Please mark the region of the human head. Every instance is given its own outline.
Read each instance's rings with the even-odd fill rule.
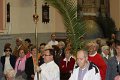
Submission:
[[[16,37],[16,45],[19,46],[22,44],[22,40],[19,36],[17,39]]]
[[[111,35],[111,39],[115,39],[116,37],[116,36],[113,32]]]
[[[48,63],[54,60],[54,53],[55,53],[53,49],[46,49],[44,52],[43,59],[44,57],[44,62],[47,63]]]
[[[86,64],[88,61],[88,53],[87,52],[83,50],[79,50],[77,53],[77,63],[80,68],[84,68]]]
[[[49,49],[53,49],[52,45],[47,44],[45,47],[45,50]]]
[[[6,56],[10,56],[11,52],[12,54],[12,49],[9,47],[5,47],[4,50]]]
[[[86,46],[86,47],[88,50],[88,54],[91,55],[95,54],[95,53],[98,49],[99,46],[95,43],[97,42],[89,42]]]
[[[116,75],[118,76],[115,76],[114,80],[120,80],[120,75]]]
[[[25,56],[25,53],[23,49],[20,49],[19,52],[19,57],[22,58]]]
[[[32,41],[28,38],[25,39],[25,44],[28,46],[30,46],[31,42]]]
[[[71,42],[69,38],[67,38],[65,42],[65,44],[67,44]]]
[[[29,43],[31,43],[31,40],[28,38],[26,38],[25,41]]]
[[[31,49],[31,53],[33,57],[36,57],[37,50],[36,46],[32,46]]]
[[[104,54],[107,55],[110,53],[109,46],[102,46],[102,48],[101,49]]]
[[[58,42],[58,46],[60,50],[61,49],[65,47],[65,43],[62,41]]]
[[[43,53],[45,49],[46,43],[41,43],[40,46],[40,53]]]
[[[8,69],[6,72],[6,79],[9,80],[14,80],[14,79],[16,72],[14,69]]]
[[[65,58],[69,59],[69,58],[71,54],[70,53],[70,49],[65,49]]]
[[[108,46],[110,46],[110,48],[115,48],[115,41],[111,40],[112,41],[106,41],[108,42]]]
[[[97,38],[96,41],[97,44],[101,45],[101,38]]]
[[[120,41],[118,39],[115,43],[115,47],[116,53],[119,57],[120,55]]]
[[[56,37],[55,33],[52,33],[51,36],[51,40],[54,41],[55,41]]]
[[[80,41],[84,41],[84,36],[81,36],[80,39]]]
[[[71,49],[72,47],[72,46],[71,42],[70,42],[66,44],[66,49]]]
[[[9,47],[11,47],[11,44],[9,43],[5,43],[4,48]]]

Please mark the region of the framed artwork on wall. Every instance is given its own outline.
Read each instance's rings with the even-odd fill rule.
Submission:
[[[43,6],[42,4],[42,22],[45,23],[49,23],[50,19],[49,18],[49,6],[46,2]]]
[[[6,9],[7,11],[6,7],[7,9],[6,0],[0,0],[0,33],[4,33],[6,26],[6,21],[7,23],[6,19],[7,15],[6,17]]]

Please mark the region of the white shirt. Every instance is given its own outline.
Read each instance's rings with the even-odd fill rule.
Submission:
[[[93,57],[97,54],[97,50],[94,54],[90,54],[89,56]]]
[[[50,61],[52,62],[42,64],[40,67],[41,69],[41,74],[39,75],[39,79],[42,80],[60,80],[60,73],[59,68],[55,62],[54,61]],[[34,80],[37,80],[37,73],[35,73],[35,77]]]
[[[71,55],[67,61],[67,58],[65,58],[62,60],[66,62],[66,67],[69,60],[70,62],[71,57],[72,58],[74,57],[72,56]]]
[[[4,74],[5,74],[9,71],[7,70],[13,69],[10,63],[10,57],[5,57],[5,63],[4,70]]]
[[[105,55],[102,51],[103,58],[104,56],[107,60],[109,57],[109,55]]]
[[[111,47],[110,49],[111,57],[115,56],[114,55],[114,51]]]
[[[58,41],[52,41],[52,40],[48,42],[48,45],[57,45],[58,43]]]

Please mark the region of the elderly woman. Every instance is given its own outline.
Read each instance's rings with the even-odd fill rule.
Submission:
[[[3,66],[2,71],[3,69],[4,76],[5,76],[7,80],[15,80],[13,78],[15,74],[14,71],[15,73],[14,69],[16,60],[16,57],[12,55],[11,56],[12,50],[10,47],[5,47],[4,50],[5,54],[6,55],[1,57],[1,62]],[[11,75],[10,76],[10,74],[11,74]]]
[[[55,51],[55,63],[59,65],[61,59],[65,57],[64,49],[65,47],[65,43],[62,41],[60,41],[56,47],[55,49],[54,47]]]
[[[102,56],[106,63],[107,63],[107,62],[110,57],[110,51],[109,46],[102,46],[101,50],[102,50],[101,56]]]

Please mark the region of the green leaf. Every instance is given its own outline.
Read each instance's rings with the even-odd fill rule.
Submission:
[[[58,10],[58,11],[62,16],[64,23],[67,35],[67,37],[71,40],[72,46],[72,52],[76,52],[80,46],[81,42],[80,41],[80,37],[84,35],[85,33],[86,35],[86,26],[84,20],[83,21],[82,17],[79,17],[78,19],[77,14],[77,9],[76,0],[43,0],[46,2]]]

